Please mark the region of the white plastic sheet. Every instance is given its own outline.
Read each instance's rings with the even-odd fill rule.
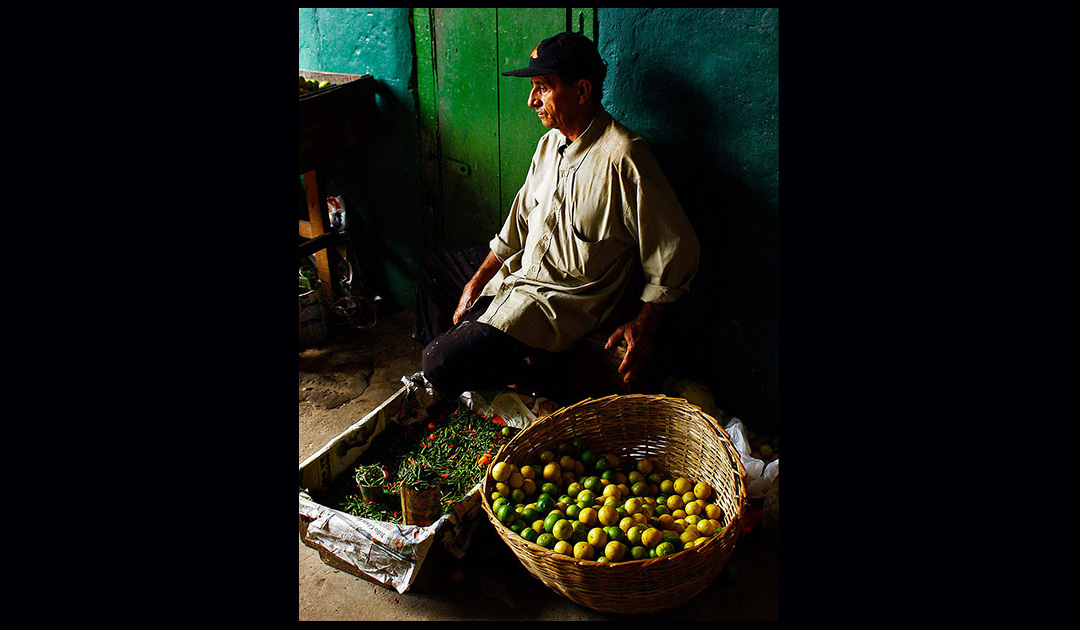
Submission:
[[[733,444],[740,455],[741,462],[747,473],[746,479],[747,497],[752,499],[764,497],[770,487],[779,474],[779,457],[767,463],[762,460],[751,455],[751,448],[746,437],[746,429],[742,421],[737,418],[732,418],[724,428],[731,438]]]

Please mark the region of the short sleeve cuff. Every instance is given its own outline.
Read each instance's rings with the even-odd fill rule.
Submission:
[[[516,251],[511,248],[497,235],[489,242],[489,247],[492,253],[498,258],[500,262],[504,262],[513,255]]]
[[[652,303],[666,303],[675,302],[687,292],[684,290],[653,284],[646,284],[643,289],[641,296],[641,301]]]

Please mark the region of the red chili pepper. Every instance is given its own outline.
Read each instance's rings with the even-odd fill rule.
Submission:
[[[498,425],[502,426],[506,426],[506,422],[505,421],[500,415],[496,414],[492,417],[492,422]]]
[[[428,428],[429,431],[433,431],[437,428],[436,427],[435,423],[431,422],[433,423],[429,423],[427,428]]]
[[[433,442],[434,441],[438,438],[437,437],[434,433],[429,436],[428,440]]]

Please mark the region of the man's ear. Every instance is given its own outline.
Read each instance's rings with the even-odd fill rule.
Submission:
[[[591,83],[588,79],[579,79],[577,82],[576,87],[578,95],[578,103],[583,104],[589,100],[592,88]]]

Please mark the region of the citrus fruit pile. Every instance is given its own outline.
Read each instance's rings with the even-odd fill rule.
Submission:
[[[620,562],[667,556],[707,541],[724,530],[724,514],[709,484],[677,475],[663,475],[652,460],[646,457],[624,462],[614,454],[595,451],[580,437],[540,452],[538,461],[520,466],[504,461],[497,462],[488,470],[494,489],[488,498],[493,515],[512,531],[531,543],[583,561]]]

